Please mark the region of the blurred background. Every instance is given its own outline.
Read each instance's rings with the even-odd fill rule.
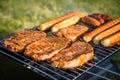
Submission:
[[[114,18],[119,17],[120,17],[120,0],[107,0],[109,1],[103,0],[49,0],[51,1],[47,0],[0,0],[0,39],[1,39],[12,34],[24,29],[29,28],[33,28],[31,27],[37,26],[43,22],[50,20],[65,14],[71,11],[76,10],[80,10],[82,12],[86,12],[90,14],[93,13],[102,13],[107,14],[114,17]]]
[[[93,13],[102,13],[107,14],[115,18],[120,17],[120,0],[0,0],[0,39],[2,39],[6,37],[19,31],[37,26],[46,21],[53,19],[57,17],[59,17],[71,11],[76,10],[80,10],[82,12],[86,12],[90,14]],[[114,57],[118,62],[120,59],[120,54]]]

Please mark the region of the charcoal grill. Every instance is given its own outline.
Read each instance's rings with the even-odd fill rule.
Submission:
[[[111,59],[114,54],[118,53],[119,50],[120,52],[120,46],[116,45],[112,47],[107,48],[102,46],[98,46],[97,44],[97,46],[91,43],[90,43],[94,48],[95,52],[95,56],[94,59],[93,59],[82,66],[76,68],[70,69],[62,69],[56,68],[50,65],[51,64],[47,61],[37,62],[27,57],[22,54],[19,54],[15,53],[17,54],[8,51],[3,48],[2,43],[3,40],[1,40],[0,43],[0,51],[1,55],[5,55],[6,56],[10,59],[14,60],[15,61],[27,69],[32,70],[32,72],[36,73],[45,78],[45,79],[56,80],[96,80],[100,79],[105,80],[112,80],[108,77],[104,76],[104,73],[107,72],[112,74],[116,76],[117,79],[120,79],[120,73],[116,70],[117,69],[112,67],[114,67],[112,63],[111,65]]]

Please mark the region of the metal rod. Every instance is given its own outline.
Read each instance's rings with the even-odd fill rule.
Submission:
[[[64,71],[59,69],[59,71],[72,77],[76,77],[72,75],[67,73],[67,72]],[[53,68],[56,68],[46,63],[45,64]],[[39,65],[39,64],[38,63],[38,65]]]
[[[108,70],[110,69],[105,68],[95,65],[94,65],[90,63],[86,63],[91,66],[92,65],[98,68],[108,72],[113,74],[116,75],[120,76],[120,74],[114,71]]]
[[[112,80],[108,78],[97,74],[91,72],[86,70],[84,70],[77,68],[79,70],[83,71],[87,73],[98,77],[106,80]]]
[[[74,70],[70,69],[69,68],[70,71],[78,75],[80,74],[80,73]]]
[[[106,56],[106,55],[109,55],[105,53],[106,52],[100,49],[97,49],[97,51],[99,51],[100,53],[102,53],[101,55]],[[104,53],[104,54],[103,54]]]
[[[113,74],[118,75],[120,76],[120,74],[118,73],[107,69],[96,65],[93,65],[98,68],[109,72]]]

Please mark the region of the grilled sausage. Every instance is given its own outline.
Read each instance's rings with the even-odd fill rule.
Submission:
[[[119,41],[120,43],[120,31],[106,38],[101,41],[101,44],[106,47],[112,46],[118,43]]]
[[[119,45],[120,45],[120,41],[116,44]]]
[[[85,17],[84,17],[81,19],[83,23],[88,24],[86,25],[94,26],[95,27],[100,25],[100,22],[97,20],[91,17],[87,16]]]
[[[93,43],[98,44],[99,44],[102,39],[114,33],[115,33],[120,30],[120,24],[119,24],[117,25],[116,25],[107,30],[106,30],[103,32],[99,34],[93,39]]]
[[[112,20],[113,18],[110,16],[102,14],[101,17],[101,18],[105,20],[105,22]]]
[[[89,16],[96,19],[102,24],[105,22],[104,19],[101,18],[101,14],[97,13],[99,14],[95,14],[89,15]]]
[[[104,20],[104,22],[107,22],[113,19],[112,17],[105,14],[95,13],[91,15],[96,18],[100,18]]]
[[[44,31],[49,29],[55,24],[68,18],[75,15],[80,14],[80,11],[76,10],[76,11],[71,12],[63,16],[52,20],[44,23],[40,25],[38,29]]]
[[[94,14],[89,15],[83,18],[82,17],[82,22],[85,24],[90,26],[96,28],[101,25],[104,24],[104,23],[109,21],[112,20],[112,17],[107,15],[98,13],[94,13]]]
[[[90,42],[93,38],[94,37],[101,32],[115,25],[116,24],[117,24],[120,22],[120,18],[115,18],[117,19],[112,20],[101,26],[88,33],[86,33],[83,37],[83,38],[86,42]]]
[[[81,18],[88,15],[87,13],[82,13],[75,15],[60,22],[54,25],[51,29],[52,32],[56,32],[61,29],[64,28],[65,28],[72,25],[76,24],[80,19]]]

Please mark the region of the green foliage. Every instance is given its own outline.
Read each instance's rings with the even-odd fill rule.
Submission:
[[[106,2],[106,0],[0,0],[0,39],[9,35],[15,33],[19,31],[27,28],[31,28],[35,26],[37,26],[46,21],[53,19],[71,11],[76,10],[80,10],[82,12],[88,12],[89,14],[94,13],[104,13],[110,15],[114,17],[119,17],[120,12],[119,7],[120,9],[120,0],[110,0]]]

